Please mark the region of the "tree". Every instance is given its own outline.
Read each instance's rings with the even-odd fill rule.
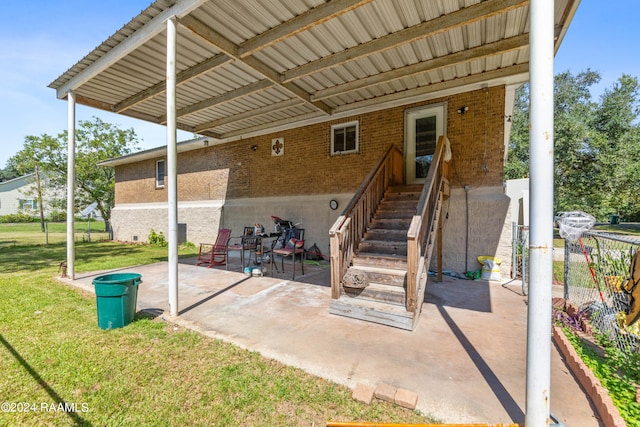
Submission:
[[[108,231],[114,201],[115,185],[115,174],[113,168],[98,166],[99,162],[131,153],[139,141],[133,129],[124,130],[115,125],[105,122],[95,116],[92,121],[79,121],[76,133],[76,156],[75,160],[76,180],[76,206],[86,206],[95,202],[105,222],[105,227]],[[67,168],[67,131],[54,138],[48,135],[43,135],[39,137],[29,136],[25,138],[24,148],[9,160],[9,164],[18,170],[33,172],[36,166],[49,177],[54,186],[62,187],[66,184]]]
[[[596,116],[595,126],[601,135],[600,144],[602,169],[609,185],[605,186],[603,194],[610,211],[619,213],[627,220],[640,220],[640,214],[640,161],[640,126],[637,121],[640,114],[640,85],[637,78],[626,75],[622,75],[611,89],[604,90]]]
[[[0,182],[6,181],[17,178],[21,176],[18,172],[8,167],[3,168],[5,169],[0,169]]]
[[[554,180],[555,192],[554,203],[556,211],[585,210],[597,217],[602,214],[593,210],[601,205],[599,198],[602,193],[598,190],[599,180],[598,150],[594,149],[593,142],[598,139],[592,125],[595,115],[596,104],[591,100],[590,87],[600,81],[600,74],[589,69],[574,75],[567,71],[554,76]]]
[[[24,143],[24,148],[8,160],[6,169],[16,171],[18,175],[35,174],[35,196],[37,197],[40,214],[41,232],[45,232],[44,217],[44,196],[45,188],[42,184],[42,174],[49,175],[53,170],[48,166],[62,161],[59,154],[61,148],[58,140],[47,135],[42,135],[41,137],[27,136]]]
[[[514,179],[525,178],[529,176],[529,85],[525,84],[518,88],[515,95],[514,108],[512,119],[511,137],[509,142],[508,159],[505,165],[505,179]]]
[[[555,190],[554,205],[556,211],[584,210],[603,221],[609,213],[619,212],[628,220],[640,220],[640,200],[637,196],[640,192],[640,130],[638,125],[640,90],[637,79],[624,74],[611,89],[606,89],[599,102],[592,101],[590,90],[592,86],[600,81],[600,74],[588,69],[575,75],[567,71],[556,75],[554,81],[554,178]],[[528,173],[529,121],[528,84],[517,91],[508,159],[504,176],[508,179],[521,177]]]

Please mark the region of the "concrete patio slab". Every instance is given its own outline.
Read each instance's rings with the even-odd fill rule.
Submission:
[[[162,314],[164,319],[223,340],[352,388],[361,383],[374,389],[382,383],[418,394],[417,409],[447,423],[524,423],[526,377],[525,372],[527,298],[520,294],[519,281],[502,287],[500,283],[462,280],[446,277],[441,284],[430,278],[420,321],[415,331],[407,331],[329,314],[330,284],[329,265],[306,265],[304,274],[292,282],[290,269],[273,277],[249,277],[240,272],[240,266],[231,262],[230,269],[195,267],[190,260],[179,264],[179,316],[171,319],[168,313],[168,297],[167,262],[122,269],[142,274],[143,283],[139,286],[138,309]],[[554,416],[567,426],[601,426],[586,395],[565,365],[556,349],[552,346],[551,393],[551,410]],[[98,274],[88,274],[66,282],[93,292],[91,281]]]

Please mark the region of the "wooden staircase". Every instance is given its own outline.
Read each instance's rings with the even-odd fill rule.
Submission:
[[[415,313],[406,311],[407,265],[407,232],[415,214],[422,189],[422,185],[391,186],[386,192],[376,211],[373,219],[358,246],[352,262],[352,268],[365,272],[369,280],[369,285],[363,289],[342,288],[340,297],[331,301],[330,306],[331,313],[365,320],[410,330],[414,328]]]

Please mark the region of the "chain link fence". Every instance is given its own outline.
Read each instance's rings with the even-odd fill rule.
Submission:
[[[605,233],[590,231],[583,233],[582,238],[575,242],[565,241],[564,265],[565,273],[565,298],[583,313],[589,316],[593,328],[610,339],[623,352],[640,351],[640,334],[637,323],[625,328],[625,317],[628,306],[628,296],[620,287],[629,278],[631,259],[640,247],[640,239]]]
[[[522,284],[522,291],[524,295],[528,295],[529,271],[529,226],[518,225],[514,221],[513,225],[512,236],[512,264],[511,279],[517,280],[521,280]]]

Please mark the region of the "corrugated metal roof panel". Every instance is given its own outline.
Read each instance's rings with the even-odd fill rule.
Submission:
[[[214,123],[213,132],[222,135],[268,128],[270,119],[275,126],[292,120],[317,116],[329,117],[334,109],[344,111],[387,99],[398,99],[403,92],[415,94],[422,89],[431,90],[443,81],[453,88],[466,76],[482,76],[495,70],[504,70],[506,81],[511,65],[528,63],[528,46],[522,38],[520,48],[493,52],[488,56],[460,58],[459,52],[528,33],[528,5],[524,0],[345,0],[329,2],[321,0],[207,0],[179,20],[177,69],[180,76],[187,76],[178,85],[177,108],[183,113],[178,122],[193,129]],[[161,121],[165,115],[164,94],[166,36],[163,23],[153,19],[174,5],[172,1],[162,0],[153,4],[49,85],[57,90],[81,78],[74,89],[82,101],[109,109],[125,106],[125,114]],[[115,51],[133,35],[149,26],[155,34],[90,77],[83,78],[105,54]],[[557,0],[556,5],[557,32],[562,35],[575,8],[574,0]],[[298,22],[309,15],[319,19],[317,23],[300,30]],[[188,25],[195,25],[205,32],[204,38],[192,32]],[[189,7],[191,0],[176,0],[175,5]],[[279,105],[293,100],[299,104],[282,109]],[[346,5],[343,11],[331,10],[337,4]],[[247,113],[254,109],[261,112],[249,118]],[[245,45],[251,46],[249,55],[242,50]],[[489,16],[474,15],[488,9]],[[312,102],[315,93],[325,95]],[[507,7],[502,11],[492,9],[497,6]],[[511,78],[522,81],[522,74]],[[264,47],[255,45],[264,39]]]

